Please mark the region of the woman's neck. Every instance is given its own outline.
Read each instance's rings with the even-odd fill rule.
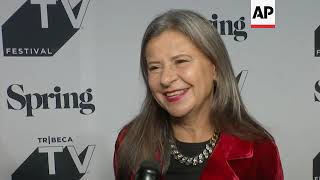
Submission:
[[[197,117],[199,118],[187,119],[172,119],[171,123],[173,130],[173,134],[176,139],[183,142],[188,142],[193,143],[198,142],[202,142],[206,141],[211,138],[214,132],[214,128],[211,122],[210,121],[209,117]]]

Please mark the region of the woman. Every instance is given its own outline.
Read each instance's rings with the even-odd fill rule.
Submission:
[[[186,180],[197,179],[205,180],[209,179],[220,180],[283,180],[283,174],[279,154],[273,138],[270,134],[249,115],[241,99],[238,87],[227,51],[221,38],[214,27],[203,16],[188,10],[170,10],[155,18],[147,28],[142,41],[140,65],[147,91],[146,97],[140,113],[128,124],[121,131],[116,142],[114,158],[114,167],[116,179],[132,179],[140,163],[144,160],[157,160],[161,165],[162,179],[182,179]]]

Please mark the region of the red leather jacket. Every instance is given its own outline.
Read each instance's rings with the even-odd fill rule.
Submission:
[[[235,136],[224,133],[221,133],[220,138],[215,148],[201,174],[200,180],[283,180],[284,178],[279,153],[276,144],[270,140],[256,141],[258,142],[243,140]],[[119,146],[123,139],[125,133],[121,132],[118,137],[115,145],[114,164],[115,175],[117,174],[118,164],[118,156],[117,154]],[[132,174],[130,179],[134,180],[134,175]]]

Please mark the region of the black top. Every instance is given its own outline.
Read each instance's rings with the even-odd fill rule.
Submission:
[[[188,166],[181,163],[174,159],[172,155],[171,154],[170,164],[166,176],[165,175],[165,180],[197,180],[200,178],[201,172],[205,165],[207,161],[207,159],[201,164],[195,165],[197,166],[190,165]],[[177,141],[176,142],[177,147],[180,152],[184,155],[190,157],[194,157],[195,155],[199,155],[205,148],[206,144],[211,140],[207,140],[209,141],[198,143],[188,143]]]

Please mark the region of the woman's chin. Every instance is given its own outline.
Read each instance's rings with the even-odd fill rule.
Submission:
[[[168,112],[170,115],[171,116],[175,118],[180,118],[185,117],[188,113],[190,111],[186,110],[169,110]]]

